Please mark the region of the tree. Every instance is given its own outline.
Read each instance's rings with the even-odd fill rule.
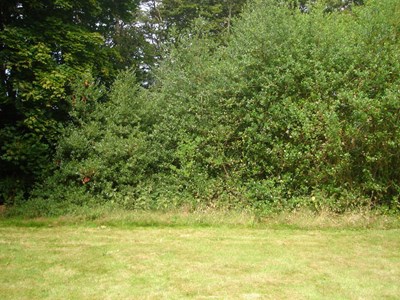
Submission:
[[[240,13],[245,2],[242,0],[237,1],[229,0],[203,0],[199,1],[183,0],[163,0],[159,9],[167,28],[174,26],[179,30],[182,30],[188,28],[193,20],[200,17],[210,22],[209,23],[209,31],[213,33],[218,33],[224,30],[230,30],[232,19],[234,16]]]
[[[156,52],[155,56],[161,58],[165,44],[176,43],[178,35],[183,34],[189,31],[195,20],[200,18],[204,20],[206,24],[202,28],[202,33],[213,35],[216,39],[220,39],[225,33],[229,33],[231,29],[234,17],[239,15],[247,1],[245,0],[202,0],[198,1],[188,0],[142,0],[142,5],[144,9],[142,13],[141,24],[147,38],[155,47]],[[171,31],[175,32],[171,37]]]
[[[1,2],[0,9],[0,147],[0,201],[12,201],[18,190],[21,195],[21,186],[30,186],[49,165],[50,157],[61,126],[68,118],[68,112],[75,101],[87,101],[74,94],[70,84],[88,72],[93,74],[94,79],[110,85],[118,70],[142,58],[135,52],[141,42],[125,32],[126,24],[133,21],[139,0],[108,1],[104,0],[91,1],[55,0],[14,0]],[[82,86],[90,87],[91,82],[81,82]]]

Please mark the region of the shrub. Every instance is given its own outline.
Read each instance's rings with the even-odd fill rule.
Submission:
[[[83,195],[89,195],[97,201],[117,202],[128,208],[164,208],[181,205],[198,206],[251,206],[261,209],[307,206],[316,209],[326,206],[339,212],[362,206],[383,206],[399,208],[400,154],[399,108],[400,70],[399,34],[400,4],[397,0],[369,1],[364,5],[329,13],[320,5],[309,6],[307,10],[293,10],[279,1],[259,1],[253,2],[236,22],[232,34],[224,46],[202,34],[195,34],[201,30],[201,24],[188,34],[183,36],[156,73],[156,83],[149,91],[138,88],[130,71],[122,73],[113,86],[109,101],[97,104],[91,114],[78,113],[75,124],[65,130],[57,152],[60,167],[38,191],[39,196],[69,202],[89,201]]]

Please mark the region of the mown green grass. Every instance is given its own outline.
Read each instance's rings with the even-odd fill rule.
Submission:
[[[353,227],[347,219],[337,219],[317,217],[312,218],[290,216],[277,218],[260,222],[239,214],[230,217],[226,214],[192,215],[143,213],[100,218],[92,221],[69,218],[24,220],[12,219],[0,219],[0,299],[398,299],[400,292],[400,228],[381,221],[365,223],[365,216],[353,221]]]

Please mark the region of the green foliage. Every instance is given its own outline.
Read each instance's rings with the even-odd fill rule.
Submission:
[[[201,21],[203,24],[201,33],[211,35],[217,40],[223,41],[230,32],[234,19],[241,13],[247,0],[202,0],[198,1],[186,0],[142,0],[142,6],[146,8],[142,12],[140,25],[147,39],[152,41],[154,57],[157,59],[163,58],[169,50],[168,45],[179,42],[179,35],[186,35],[188,31],[190,32],[194,23]]]
[[[399,209],[400,132],[398,126],[400,104],[399,100],[400,46],[399,35],[400,3],[396,0],[370,1],[364,6],[354,6],[350,9],[336,9],[327,14],[325,3],[315,3],[307,12],[288,6],[287,2],[259,1],[250,4],[232,30],[231,38],[223,46],[203,31],[202,22],[196,22],[189,35],[180,35],[180,43],[175,46],[155,74],[156,82],[149,91],[138,90],[130,73],[121,74],[112,89],[109,102],[97,104],[89,115],[77,114],[74,125],[65,130],[58,149],[59,170],[35,194],[40,198],[80,205],[93,198],[97,202],[115,202],[129,208],[164,208],[183,205],[190,207],[251,207],[267,211],[305,206],[317,211],[326,208],[340,212],[361,207],[383,207]]]
[[[16,189],[20,194],[29,191],[29,187],[43,176],[51,166],[51,159],[57,139],[62,127],[69,119],[75,82],[89,72],[92,76],[106,84],[110,84],[117,73],[118,69],[134,64],[139,65],[142,58],[135,53],[127,51],[128,47],[133,48],[144,41],[138,41],[133,35],[124,31],[126,22],[132,22],[139,1],[133,0],[126,0],[115,3],[111,1],[76,1],[64,0],[50,1],[37,0],[33,1],[8,1],[0,6],[0,100],[0,202],[13,202]],[[10,188],[10,182],[15,182],[14,187]]]
[[[78,205],[86,203],[89,195],[94,196],[100,201],[114,201],[126,203],[135,198],[134,189],[144,177],[151,156],[148,156],[145,129],[140,120],[144,117],[149,118],[146,104],[141,96],[133,71],[129,70],[118,77],[112,88],[109,101],[102,103],[93,99],[86,98],[87,100],[75,106],[71,114],[75,122],[64,130],[63,137],[59,140],[57,152],[55,158],[59,167],[53,175],[34,191],[34,196],[38,198],[50,199],[50,202],[59,202],[74,203]],[[89,96],[100,98],[102,87],[93,85]]]
[[[238,15],[242,10],[242,8],[246,1],[240,0],[232,1],[234,0],[203,0],[199,1],[181,0],[163,0],[159,8],[160,13],[165,23],[167,28],[174,26],[179,30],[187,29],[191,25],[192,21],[198,18],[202,18],[209,21],[208,26],[208,32],[213,33],[220,32],[225,29],[229,30],[230,28],[233,16]]]
[[[384,3],[371,1],[364,7],[353,7],[351,13],[346,10],[326,15],[323,5],[315,7],[305,15],[301,10],[294,11],[271,1],[260,1],[249,7],[235,27],[232,39],[226,47],[219,47],[205,36],[190,38],[175,50],[157,73],[159,85],[154,89],[152,98],[159,103],[161,120],[155,127],[155,138],[162,147],[171,176],[181,182],[181,189],[197,199],[211,201],[216,198],[238,199],[242,203],[252,203],[256,205],[288,205],[288,201],[298,204],[297,199],[309,199],[315,195],[325,195],[326,204],[340,210],[359,205],[366,205],[364,198],[370,199],[367,205],[381,205],[398,206],[398,158],[399,132],[397,127],[398,109],[399,40],[398,33],[399,3],[389,0]]]

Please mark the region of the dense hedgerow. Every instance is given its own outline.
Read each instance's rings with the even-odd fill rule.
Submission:
[[[89,198],[98,201],[118,202],[126,207],[158,208],[173,205],[209,205],[221,203],[228,206],[279,207],[294,207],[299,205],[328,206],[338,211],[366,205],[399,208],[400,176],[400,42],[400,4],[397,0],[367,1],[365,5],[328,14],[322,5],[309,6],[306,11],[295,10],[273,0],[253,2],[234,24],[233,32],[223,47],[201,34],[201,27],[184,37],[156,73],[156,83],[150,90],[144,91],[137,87],[128,72],[116,81],[109,102],[98,105],[90,117],[69,128],[61,139],[57,158],[61,164],[54,175],[35,192],[44,199],[85,202]]]

